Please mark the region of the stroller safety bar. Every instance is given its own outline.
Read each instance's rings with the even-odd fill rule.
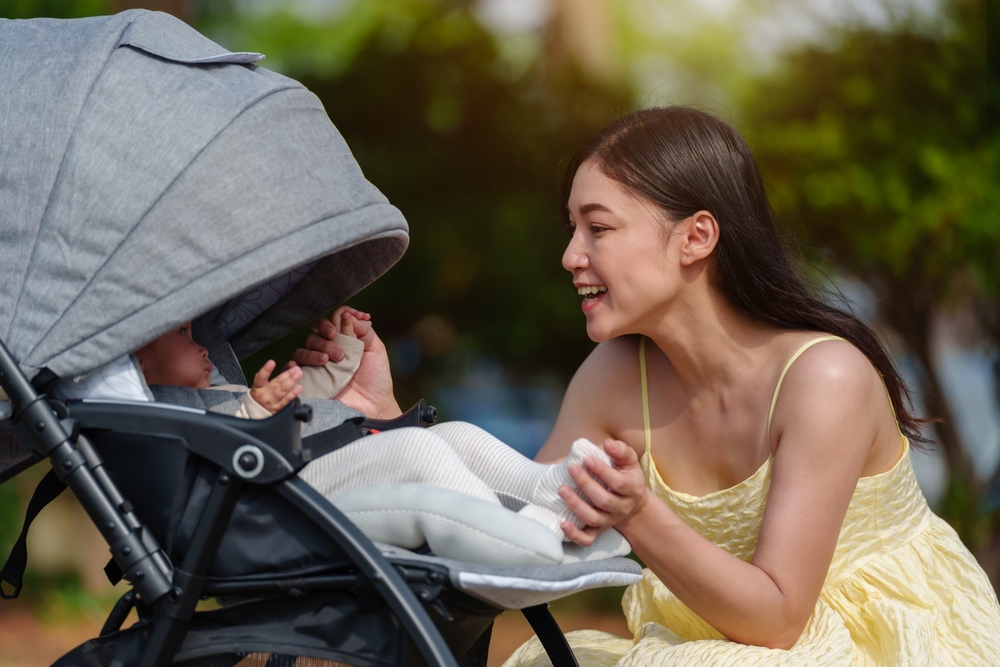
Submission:
[[[291,476],[305,465],[298,429],[292,427],[295,421],[309,414],[293,402],[269,419],[249,420],[206,412],[202,410],[156,403],[136,403],[124,401],[85,400],[67,402],[68,411],[83,429],[112,429],[116,431],[151,434],[162,434],[183,439],[192,451],[245,481],[255,484],[270,484]]]

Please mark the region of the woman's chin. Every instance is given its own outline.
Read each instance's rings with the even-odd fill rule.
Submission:
[[[587,327],[587,335],[594,343],[600,343],[610,339],[616,337],[615,333],[609,330],[607,326],[602,326],[596,322],[592,322],[588,320]]]

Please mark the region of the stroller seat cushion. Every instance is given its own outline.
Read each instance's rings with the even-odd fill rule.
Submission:
[[[426,543],[435,554],[466,562],[496,565],[548,565],[560,563],[565,558],[561,542],[541,523],[520,515],[500,505],[481,500],[460,492],[427,484],[407,483],[403,484],[381,484],[347,489],[331,494],[328,499],[372,540],[414,549]]]
[[[605,558],[556,565],[510,566],[489,565],[464,562],[432,555],[417,554],[389,544],[377,544],[381,552],[390,562],[400,565],[429,565],[446,568],[452,585],[479,599],[505,609],[520,609],[548,602],[587,589],[611,586],[623,586],[640,582],[643,568],[635,561],[621,557]]]
[[[632,550],[631,546],[622,534],[613,528],[609,528],[598,535],[592,544],[586,547],[570,542],[564,542],[563,546],[564,554],[562,564],[608,559],[628,555]]]
[[[425,544],[438,556],[465,562],[496,566],[526,566],[564,564],[606,559],[629,554],[632,548],[622,535],[613,529],[605,531],[588,547],[562,542],[541,523],[503,507],[454,490],[428,484],[412,483],[393,483],[350,488],[333,493],[327,498],[368,537],[374,541],[415,549]]]

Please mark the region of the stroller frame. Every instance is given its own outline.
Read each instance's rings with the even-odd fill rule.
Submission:
[[[373,591],[386,602],[428,666],[457,667],[459,663],[423,605],[428,605],[447,621],[449,612],[437,599],[448,577],[430,565],[423,568],[394,566],[338,509],[295,474],[309,461],[310,452],[302,449],[298,423],[311,420],[311,409],[295,401],[268,420],[245,420],[162,403],[143,404],[120,401],[60,401],[38,393],[0,340],[0,383],[13,404],[12,420],[20,438],[34,448],[36,462],[50,457],[54,475],[72,490],[111,548],[112,559],[132,588],[115,604],[101,632],[101,637],[118,630],[133,607],[151,624],[139,663],[140,667],[163,667],[170,664],[185,635],[199,600],[213,595],[268,597],[316,591]],[[84,432],[90,429],[116,429],[165,434],[185,440],[192,453],[217,467],[214,482],[180,567],[174,565],[108,475],[103,460]],[[268,485],[312,521],[350,558],[358,572],[213,582],[205,578],[244,485]],[[576,667],[576,658],[545,603],[522,610],[556,666]],[[479,639],[488,642],[492,623]],[[485,657],[480,643],[478,660]]]

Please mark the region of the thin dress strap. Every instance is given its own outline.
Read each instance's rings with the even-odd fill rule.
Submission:
[[[802,345],[791,357],[785,365],[781,373],[773,394],[768,415],[766,436],[769,443],[770,439],[770,428],[780,389],[784,378],[787,372],[796,359],[809,348],[818,343],[830,340],[838,340],[845,341],[847,340],[839,336],[829,335],[824,335],[811,340]]]
[[[640,378],[642,403],[645,449],[646,454],[651,456],[650,452],[651,442],[651,433],[649,412],[648,389],[645,348],[646,346],[646,336],[640,337],[639,352],[639,356]]]

